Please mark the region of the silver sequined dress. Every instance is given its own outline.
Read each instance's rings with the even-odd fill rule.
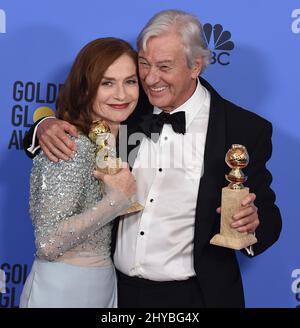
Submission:
[[[30,210],[35,233],[36,257],[30,274],[26,282],[21,296],[20,307],[111,307],[116,306],[116,292],[115,273],[111,262],[110,251],[112,220],[126,210],[130,203],[124,196],[115,191],[106,189],[106,194],[101,196],[99,183],[92,175],[95,165],[95,145],[85,136],[81,134],[75,140],[77,147],[77,152],[72,160],[53,163],[42,152],[34,158],[30,184]],[[73,265],[74,260],[80,263],[96,261],[97,266]]]

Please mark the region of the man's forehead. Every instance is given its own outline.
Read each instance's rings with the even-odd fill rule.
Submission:
[[[140,49],[138,53],[138,57],[141,58],[149,59],[157,61],[172,61],[176,58],[180,57],[185,54],[184,49],[185,48],[176,47],[173,45],[167,45],[163,46],[148,47],[144,50],[145,49]]]
[[[142,50],[139,54],[139,59],[144,59],[150,62],[161,63],[171,63],[175,61],[176,59],[174,55],[161,52],[157,52],[154,56],[151,55],[146,52],[142,52]]]

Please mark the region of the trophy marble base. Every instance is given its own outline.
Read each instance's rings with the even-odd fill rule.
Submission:
[[[257,239],[253,236],[255,235],[250,234],[247,236],[239,238],[231,238],[227,236],[224,236],[220,234],[216,234],[210,241],[210,244],[233,249],[238,250],[240,250],[256,243]]]
[[[240,232],[230,226],[233,221],[232,216],[236,213],[241,209],[241,202],[249,193],[249,188],[247,188],[236,190],[230,189],[226,187],[222,189],[221,214],[221,223],[220,234],[215,235],[210,241],[210,244],[229,248],[233,249],[238,250],[242,249],[258,242],[254,235],[246,232]]]
[[[137,202],[133,202],[130,206],[126,211],[127,212],[123,214],[129,214],[133,213],[138,212],[144,209],[144,208],[141,204]]]

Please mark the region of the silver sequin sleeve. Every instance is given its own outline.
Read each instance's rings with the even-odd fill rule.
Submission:
[[[50,261],[54,260],[69,250],[97,251],[102,248],[100,244],[105,242],[104,248],[109,248],[111,227],[108,228],[108,223],[125,211],[129,207],[130,203],[126,197],[120,193],[113,190],[106,191],[104,196],[100,195],[100,188],[99,183],[92,175],[95,165],[95,147],[86,136],[81,135],[75,140],[77,145],[77,152],[72,160],[53,163],[42,152],[34,159],[30,183],[30,210],[35,233],[36,255],[40,258]],[[105,233],[106,238],[102,237]]]

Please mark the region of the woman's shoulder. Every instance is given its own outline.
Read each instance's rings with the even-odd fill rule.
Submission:
[[[77,148],[77,152],[86,152],[95,151],[95,146],[93,142],[85,135],[79,132],[78,137],[73,137],[71,136],[70,138],[75,141]]]

